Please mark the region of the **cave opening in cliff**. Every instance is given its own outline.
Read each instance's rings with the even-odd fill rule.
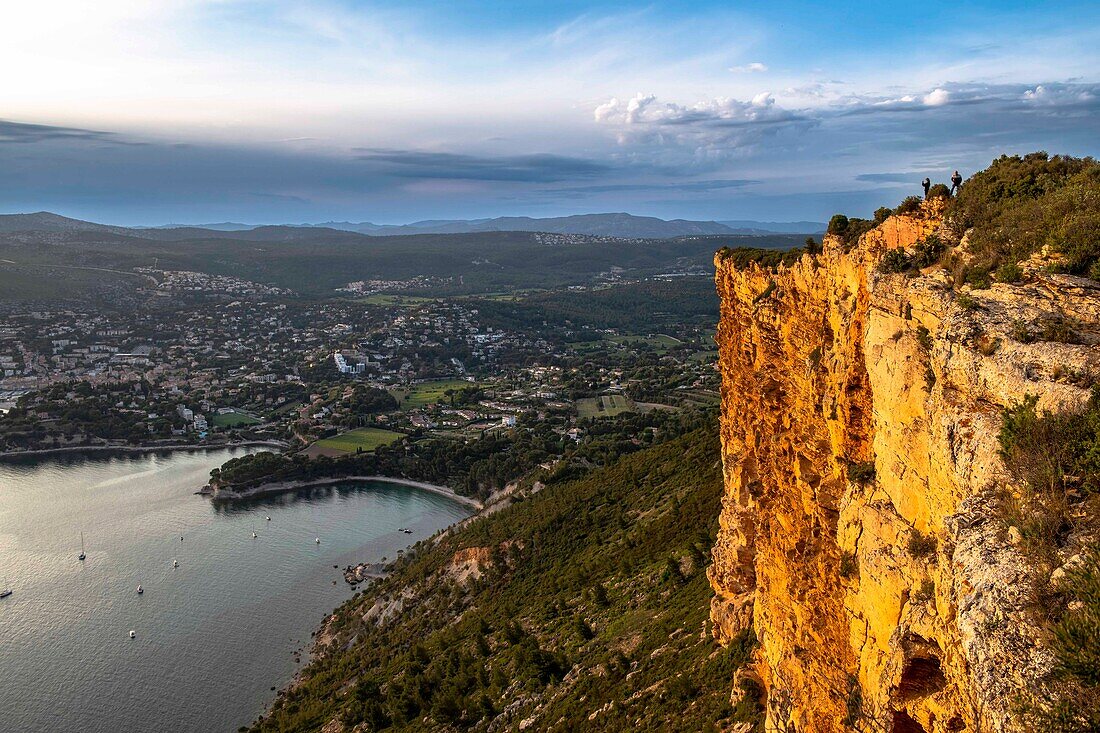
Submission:
[[[891,733],[927,733],[924,727],[914,719],[906,711],[894,711],[891,729]]]
[[[907,661],[898,686],[898,698],[903,701],[928,696],[942,689],[946,684],[946,679],[942,670],[940,661],[936,656],[914,656]]]

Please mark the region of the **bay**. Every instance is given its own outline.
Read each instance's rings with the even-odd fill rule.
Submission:
[[[443,496],[392,483],[361,482],[311,488],[223,506],[195,493],[212,469],[245,449],[100,457],[47,458],[30,463],[0,463],[0,589],[11,588],[14,594],[0,601],[0,709],[6,731],[230,731],[253,720],[276,695],[270,688],[287,684],[305,660],[311,634],[328,613],[352,594],[340,572],[345,565],[394,558],[399,550],[469,515],[469,509]],[[88,559],[79,561],[81,531]]]

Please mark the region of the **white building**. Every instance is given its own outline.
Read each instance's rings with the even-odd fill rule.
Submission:
[[[339,352],[335,352],[333,356],[334,362],[338,370],[344,374],[361,374],[364,370],[366,365],[361,362],[354,364],[349,364],[343,354]]]

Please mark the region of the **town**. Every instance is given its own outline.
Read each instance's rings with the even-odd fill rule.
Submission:
[[[431,297],[424,281],[414,298],[366,288],[343,288],[328,299],[306,299],[286,290],[221,276],[148,270],[157,285],[143,289],[136,308],[78,307],[0,310],[0,449],[6,454],[64,450],[261,444],[314,458],[359,454],[403,442],[413,450],[425,440],[472,441],[491,433],[512,434],[549,429],[565,443],[581,444],[597,421],[622,415],[653,415],[651,422],[688,410],[716,405],[717,395],[708,317],[670,315],[659,332],[646,332],[617,310],[619,300],[648,296],[654,288],[682,288],[686,278],[595,285],[541,294],[537,307],[522,293],[476,297]],[[584,297],[607,300],[607,313],[586,319],[554,312],[552,305]]]

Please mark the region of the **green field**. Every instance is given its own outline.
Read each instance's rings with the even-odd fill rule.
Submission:
[[[373,451],[377,447],[389,445],[405,436],[401,433],[375,428],[360,428],[335,436],[318,441],[314,445],[320,448],[353,453],[361,448],[363,452]]]
[[[412,385],[408,388],[402,387],[389,390],[397,400],[401,409],[413,409],[434,403],[444,403],[449,401],[446,393],[447,389],[457,391],[463,388],[476,386],[476,383],[463,380],[454,379],[450,380],[436,380]]]
[[[576,405],[579,418],[609,417],[625,412],[631,412],[636,410],[634,402],[624,395],[612,394],[593,398],[584,398],[577,401]]]
[[[721,397],[719,393],[715,391],[703,389],[695,390],[684,390],[677,393],[683,402],[692,406],[715,406],[721,403]]]
[[[669,348],[682,345],[682,341],[666,334],[654,334],[646,336],[636,335],[615,336],[607,339],[615,343],[628,345],[645,344],[659,348]]]
[[[412,296],[384,293],[377,293],[362,298],[356,299],[356,302],[372,305],[395,306],[410,307],[430,301],[432,299],[416,296]]]
[[[215,427],[235,427],[258,424],[263,422],[252,415],[242,412],[235,411],[230,413],[210,415],[208,422]]]

